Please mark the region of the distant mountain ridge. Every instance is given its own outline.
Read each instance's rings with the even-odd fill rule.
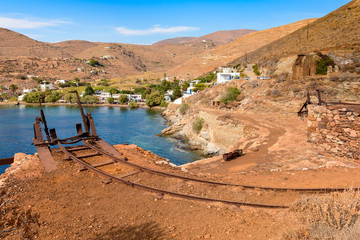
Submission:
[[[256,32],[258,30],[244,29],[241,29],[237,30],[226,30],[214,32],[203,36],[197,37],[181,37],[177,38],[167,39],[157,42],[152,45],[157,46],[158,46],[170,44],[189,44],[200,41],[210,41],[208,42],[213,43],[216,45],[220,45],[228,43],[246,35],[250,33]]]

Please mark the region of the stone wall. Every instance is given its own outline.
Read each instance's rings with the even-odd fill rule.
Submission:
[[[308,132],[308,141],[318,144],[322,151],[332,154],[339,157],[343,157],[355,159],[359,160],[360,150],[360,105],[331,105],[327,106],[309,105],[308,107],[309,111],[307,128]]]

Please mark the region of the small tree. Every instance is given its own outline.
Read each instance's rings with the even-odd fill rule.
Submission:
[[[120,104],[124,104],[128,102],[129,100],[127,96],[128,95],[122,94],[122,96],[121,94],[118,100],[118,101]]]
[[[56,91],[52,91],[50,94],[45,97],[45,102],[54,103],[58,101],[62,97],[60,93]]]
[[[41,103],[42,102],[44,102],[44,100],[45,94],[41,92],[37,91],[36,92],[32,92],[25,94],[24,98],[23,96],[23,101],[29,103],[38,103],[40,98]]]
[[[113,94],[117,94],[121,92],[116,88],[111,88],[109,91],[109,94],[110,92],[112,98]]]
[[[182,90],[185,92],[190,85],[190,83],[189,82],[185,82],[182,86]]]
[[[135,109],[139,107],[138,103],[134,102],[131,102],[130,101],[129,106],[131,109]]]
[[[102,66],[99,62],[93,59],[90,59],[89,64],[88,62],[89,65],[94,67],[101,66]]]
[[[77,103],[77,97],[75,93],[66,93],[64,97],[66,102],[73,103]]]
[[[91,86],[87,86],[85,89],[85,96],[90,95],[92,95],[96,92],[94,90]]]
[[[81,100],[83,101],[82,102],[89,104],[94,104],[99,102],[99,100],[97,96],[93,96],[87,95],[88,96],[84,96]]]
[[[241,94],[241,91],[235,87],[232,87],[227,89],[227,93],[221,98],[221,102],[225,103],[226,105],[229,102],[235,101],[237,97],[237,96]]]
[[[173,90],[172,100],[178,99],[178,98],[182,97],[182,94],[180,86],[176,86],[178,87],[175,87],[174,92]]]
[[[11,84],[9,87],[9,88],[12,92],[14,95],[15,93],[18,88],[19,87],[15,84]]]
[[[259,70],[258,69],[258,65],[254,65],[253,68],[253,72],[257,75],[259,76],[261,74]]]
[[[199,134],[203,127],[204,121],[204,119],[202,118],[197,118],[193,123],[193,130]]]
[[[115,102],[113,101],[115,101],[113,97],[111,97],[107,99],[108,103],[111,104]]]
[[[321,75],[327,75],[328,67],[328,66],[333,65],[334,65],[334,62],[330,57],[323,55],[321,59],[316,61],[316,74]]]
[[[150,108],[154,106],[159,106],[164,98],[163,94],[162,96],[157,90],[156,92],[154,92],[148,95],[146,99],[146,103]]]

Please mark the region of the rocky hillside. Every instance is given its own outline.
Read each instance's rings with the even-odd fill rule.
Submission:
[[[0,56],[13,57],[25,56],[28,57],[41,57],[39,58],[46,57],[56,58],[63,57],[71,57],[71,55],[67,53],[62,48],[45,43],[37,41],[18,33],[4,28],[0,28]]]
[[[309,19],[282,26],[261,31],[253,32],[226,44],[217,46],[214,48],[205,52],[201,55],[192,57],[192,58],[167,72],[174,76],[185,77],[189,75],[193,78],[208,72],[216,68],[216,67],[225,65],[239,57],[243,56],[246,52],[250,52],[268,44],[281,38],[307,25],[308,22],[312,22],[316,19]]]
[[[12,81],[27,75],[33,75],[48,79],[54,78],[71,79],[76,76],[86,80],[87,79],[91,80],[105,78],[109,79],[144,74],[150,75],[153,77],[162,77],[165,72],[195,56],[201,56],[205,51],[255,30],[248,30],[221,31],[198,38],[181,38],[165,40],[153,45],[139,45],[115,43],[100,43],[76,40],[53,43],[45,43],[34,40],[16,32],[5,29],[0,29],[0,83],[3,84]],[[92,58],[99,61],[102,67],[92,68],[84,62]],[[8,61],[12,61],[10,65]],[[18,83],[24,83],[26,85],[24,81]]]
[[[249,54],[247,59],[253,62],[272,58],[274,59],[278,59],[282,57],[316,51],[358,51],[360,44],[360,32],[359,28],[360,22],[360,0],[354,0],[347,4],[327,15],[313,22],[310,22],[300,29]],[[244,56],[242,58],[235,60],[232,64],[236,64],[244,61]]]

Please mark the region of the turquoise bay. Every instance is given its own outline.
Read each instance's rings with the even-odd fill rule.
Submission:
[[[173,163],[179,165],[197,160],[201,157],[197,153],[182,150],[179,148],[177,142],[170,139],[156,136],[162,129],[166,128],[165,121],[161,116],[159,111],[147,109],[139,109],[133,110],[125,108],[102,106],[104,107],[84,107],[85,112],[90,112],[95,120],[98,135],[111,144],[119,144],[124,143],[135,144],[158,155],[168,159]],[[18,106],[8,105],[0,105],[0,158],[12,157],[16,152],[32,153],[36,152],[35,147],[31,145],[33,136],[33,123],[36,116],[39,116],[39,107],[35,105],[22,105]],[[59,138],[64,138],[76,135],[75,123],[81,123],[81,118],[79,110],[76,106],[43,106],[49,129],[55,127]],[[7,166],[0,166],[0,174],[5,170]]]

